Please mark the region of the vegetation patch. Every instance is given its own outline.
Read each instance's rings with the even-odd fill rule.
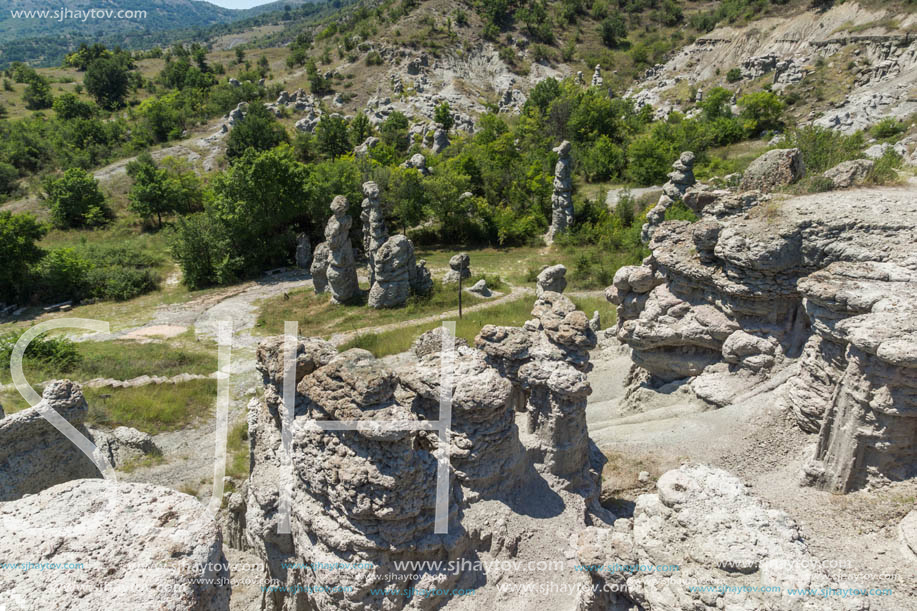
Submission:
[[[88,423],[108,427],[127,426],[152,434],[181,429],[211,414],[215,406],[217,386],[216,380],[191,380],[185,383],[152,385],[136,388],[106,389],[83,389],[89,408]]]

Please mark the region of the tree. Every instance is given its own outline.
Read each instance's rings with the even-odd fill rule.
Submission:
[[[444,102],[434,108],[434,121],[441,126],[440,127],[446,131],[450,130],[454,124],[454,118],[452,114],[450,106],[448,102]]]
[[[604,19],[599,26],[599,33],[604,44],[610,48],[616,48],[627,35],[627,28],[622,18],[618,15],[612,15]]]
[[[53,98],[48,80],[43,77],[36,75],[29,82],[23,94],[23,98],[28,109],[35,110],[50,108],[53,102]]]
[[[762,131],[778,129],[783,126],[781,118],[785,103],[774,93],[769,91],[761,91],[744,95],[738,100],[738,104],[742,109],[740,115],[743,120],[743,126],[748,134],[753,136]]]
[[[177,160],[170,158],[164,160],[165,167],[159,167],[148,152],[144,152],[127,165],[127,174],[134,180],[129,195],[129,208],[146,221],[156,218],[158,229],[163,227],[162,215],[189,213],[202,205],[202,191],[198,177],[192,170],[182,168]]]
[[[245,55],[244,50],[240,47],[235,47],[235,59],[237,64],[241,64],[245,59]]]
[[[360,112],[351,120],[349,128],[351,144],[357,146],[363,143],[368,137],[372,135],[373,128],[371,123],[364,113]]]
[[[241,157],[249,147],[261,152],[270,149],[282,143],[288,142],[288,135],[284,127],[277,121],[275,116],[259,102],[250,104],[242,120],[235,124],[229,134],[226,155],[231,160]]]
[[[323,154],[333,159],[347,152],[350,148],[347,131],[347,124],[341,117],[325,116],[319,122],[315,130],[315,134],[319,149]]]
[[[384,144],[392,146],[398,151],[402,152],[407,150],[410,145],[408,130],[409,123],[407,117],[402,113],[398,111],[394,111],[389,116],[379,127],[381,138]]]
[[[6,162],[0,161],[0,197],[10,194],[15,190],[19,175],[18,170],[12,165]]]
[[[730,117],[731,113],[729,103],[732,97],[732,92],[722,87],[715,87],[705,93],[702,101],[697,105],[703,110],[705,118],[710,121],[723,117]]]
[[[310,57],[306,62],[307,77],[310,84],[310,91],[315,95],[323,95],[327,93],[330,93],[331,89],[327,79],[319,73],[314,61]]]
[[[128,72],[116,59],[109,57],[100,57],[89,64],[84,77],[84,84],[88,93],[93,96],[99,105],[107,109],[115,109],[121,106],[127,93],[129,81]]]
[[[45,235],[45,228],[33,216],[25,214],[13,214],[9,212],[0,212],[0,301],[8,301],[27,298],[31,271],[31,267],[42,259],[44,252],[37,246],[37,242]]]
[[[105,203],[105,198],[99,188],[98,181],[84,170],[77,168],[70,168],[60,178],[48,180],[45,184],[45,198],[50,210],[50,215],[56,226],[63,228],[71,228],[99,226],[106,223],[109,213]]]

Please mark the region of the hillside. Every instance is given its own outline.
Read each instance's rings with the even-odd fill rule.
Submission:
[[[226,9],[202,0],[149,0],[139,3],[128,0],[75,0],[63,6],[54,0],[9,0],[0,16],[0,67],[14,61],[24,61],[37,65],[56,65],[65,53],[74,49],[82,42],[100,42],[109,46],[136,48],[164,43],[177,38],[201,37],[204,30],[210,26],[254,18],[268,13],[279,12],[282,19],[284,8],[308,4],[311,0],[294,0],[275,2],[245,10]],[[90,10],[105,11],[105,17],[89,16],[84,12]],[[42,18],[19,11],[42,11]],[[145,17],[134,17],[136,11],[145,11]],[[117,18],[120,13],[126,18]]]

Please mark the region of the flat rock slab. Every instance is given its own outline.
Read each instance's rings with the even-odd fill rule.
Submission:
[[[229,573],[222,549],[222,537],[217,523],[206,514],[204,506],[193,497],[165,488],[150,485],[85,479],[67,482],[15,501],[0,504],[0,556],[6,563],[22,563],[22,569],[0,571],[0,599],[9,611],[25,611],[33,609],[69,609],[85,611],[124,609],[171,611],[212,611],[229,609]]]

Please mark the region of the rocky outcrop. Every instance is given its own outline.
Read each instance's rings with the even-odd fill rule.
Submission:
[[[840,189],[848,188],[860,183],[867,177],[874,167],[874,161],[867,159],[858,159],[843,162],[824,172],[823,177],[831,181],[833,188]]]
[[[638,496],[632,518],[616,520],[613,528],[588,527],[579,535],[576,560],[591,575],[596,591],[586,590],[578,608],[584,611],[625,608],[628,602],[647,610],[766,609],[777,611],[801,611],[807,609],[868,610],[865,598],[832,596],[813,598],[791,594],[790,589],[837,588],[817,558],[809,552],[795,523],[786,513],[768,508],[763,502],[749,495],[742,481],[721,470],[701,465],[688,465],[664,474],[657,482],[657,493]]]
[[[573,216],[574,212],[572,200],[572,160],[570,156],[572,145],[566,140],[552,150],[559,156],[555,168],[553,182],[552,207],[552,221],[546,238],[549,243],[553,240],[555,236],[563,232],[573,224]]]
[[[316,294],[324,293],[327,288],[328,282],[327,273],[331,255],[327,241],[316,245],[313,255],[313,259],[310,268],[314,289]]]
[[[687,151],[682,153],[672,166],[673,171],[668,174],[669,180],[663,185],[663,191],[656,204],[647,214],[647,222],[641,227],[641,237],[644,242],[648,242],[654,229],[664,220],[666,211],[674,202],[682,200],[687,190],[695,184],[696,180],[693,171],[695,156],[693,152]]]
[[[430,173],[426,165],[426,158],[421,153],[416,153],[409,159],[402,163],[400,167],[408,169],[414,169],[418,171],[423,175],[427,175]]]
[[[601,66],[598,64],[596,64],[594,70],[591,82],[591,86],[596,87],[600,87],[604,85],[604,81],[601,72]]]
[[[562,293],[566,287],[567,283],[565,278],[566,268],[561,264],[551,266],[547,267],[540,272],[536,279],[536,296],[540,296],[546,291]]]
[[[295,263],[298,268],[306,270],[310,269],[310,265],[312,260],[312,250],[310,241],[307,233],[304,232],[297,235],[296,242]]]
[[[109,431],[94,429],[89,429],[89,436],[109,462],[113,468],[118,469],[149,456],[154,456],[162,454],[150,435],[129,427],[121,426]]]
[[[339,353],[331,344],[319,339],[299,340],[296,347],[296,392],[294,416],[289,433],[291,460],[284,459],[281,420],[283,412],[284,338],[265,339],[257,351],[258,366],[265,383],[263,400],[253,400],[248,409],[252,468],[246,491],[243,529],[246,545],[266,562],[273,586],[264,594],[262,609],[340,610],[437,608],[449,598],[447,589],[479,586],[487,580],[480,572],[430,568],[410,569],[412,587],[437,590],[427,597],[372,594],[372,588],[404,588],[395,561],[445,561],[514,556],[527,537],[520,533],[510,534],[511,526],[497,512],[538,511],[540,526],[569,538],[593,510],[609,517],[597,504],[598,472],[585,427],[585,400],[591,390],[585,376],[589,349],[596,344],[584,315],[564,296],[546,292],[536,303],[526,328],[486,327],[477,340],[480,350],[458,341],[445,362],[442,329],[421,336],[413,349],[418,359],[395,370],[359,348]],[[434,533],[437,458],[446,441],[449,445],[450,487],[447,534]],[[451,369],[451,423],[447,438],[437,433],[436,422],[441,416],[441,377],[444,367]],[[290,491],[291,534],[279,534],[281,487]],[[572,512],[548,511],[554,497]],[[517,412],[527,420],[525,433],[516,428]],[[335,570],[312,569],[324,563]]]
[[[431,150],[434,154],[441,154],[450,144],[450,142],[447,131],[441,128],[437,128],[433,135],[433,142]]]
[[[364,198],[361,205],[361,221],[363,233],[363,250],[368,262],[369,274],[369,283],[371,287],[375,281],[375,255],[388,238],[388,233],[384,222],[384,218],[379,198],[379,187],[375,182],[369,181],[362,184]]]
[[[471,293],[484,297],[490,297],[492,294],[492,292],[487,285],[486,280],[482,278],[472,286],[466,289]]]
[[[325,237],[329,255],[326,275],[333,303],[344,303],[352,299],[359,291],[355,262],[349,235],[352,220],[348,212],[348,203],[346,198],[342,196],[336,196],[331,203],[332,217],[328,220],[325,230]]]
[[[532,436],[531,447],[537,469],[578,482],[588,479],[588,437],[585,421],[585,405],[591,390],[585,375],[590,368],[588,351],[596,346],[596,337],[585,314],[577,309],[568,298],[558,293],[544,292],[536,301],[532,313],[534,317],[521,328],[515,328],[485,325],[474,344],[486,353],[489,361],[512,382],[520,409],[527,414],[527,433]]]
[[[906,189],[871,189],[791,198],[722,191],[690,190],[683,201],[702,216],[698,222],[668,221],[658,226],[649,245],[653,253],[642,265],[621,268],[605,295],[618,306],[617,338],[631,347],[636,370],[631,389],[688,378],[696,395],[720,407],[753,389],[786,380],[780,394],[804,431],[820,433],[816,455],[807,469],[806,481],[831,490],[846,491],[871,482],[909,478],[916,474],[912,438],[917,430],[914,355],[917,252],[917,206]]]
[[[465,253],[460,253],[451,257],[449,261],[450,270],[446,274],[443,279],[443,284],[449,284],[458,283],[461,278],[463,280],[471,277],[471,272],[469,267],[470,263],[470,257]]]
[[[230,580],[219,527],[197,499],[168,488],[143,484],[84,479],[63,483],[25,498],[0,504],[0,522],[8,536],[0,537],[0,556],[13,562],[36,562],[58,566],[51,570],[0,570],[0,592],[8,610],[51,609],[63,606],[88,611],[106,611],[112,609],[160,609],[164,611],[229,611]]]
[[[766,152],[751,163],[744,173],[740,186],[740,191],[757,190],[764,192],[772,191],[791,184],[802,178],[805,173],[805,169],[800,151],[795,149],[776,149]]]
[[[411,352],[418,358],[441,351],[443,339],[443,327],[437,327],[420,335],[413,343],[411,347]],[[452,340],[456,346],[468,346],[468,342],[461,338],[455,336]]]
[[[374,256],[374,282],[370,290],[368,298],[368,306],[375,308],[389,308],[404,305],[410,295],[418,286],[418,266],[415,260],[413,244],[404,235],[398,234],[388,239],[376,252]]]
[[[42,416],[38,408],[30,408],[0,419],[0,502],[18,499],[25,495],[34,494],[60,483],[76,479],[101,477],[100,471],[86,455]],[[83,436],[90,436],[84,425],[88,410],[80,385],[67,380],[48,383],[42,397],[44,404],[41,408],[54,410]]]

